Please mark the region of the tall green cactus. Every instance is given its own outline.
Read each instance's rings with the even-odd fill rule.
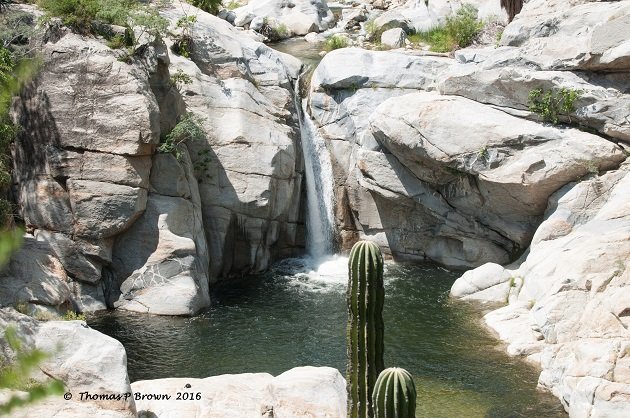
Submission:
[[[372,418],[371,395],[379,374],[384,368],[383,354],[384,348],[384,328],[382,315],[384,300],[383,273],[383,258],[379,247],[374,243],[366,241],[360,241],[355,244],[351,251],[349,261],[349,280],[347,292],[348,316],[347,343],[348,362],[347,377],[348,403],[348,418]]]
[[[395,367],[383,370],[380,374],[376,382],[372,396],[372,404],[374,412],[374,418],[415,418],[416,402],[416,389],[411,374],[404,369]]]

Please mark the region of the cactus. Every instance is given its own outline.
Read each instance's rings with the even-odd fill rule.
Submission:
[[[360,241],[355,244],[351,251],[349,261],[349,280],[347,292],[348,315],[347,344],[348,361],[347,378],[348,402],[348,418],[372,418],[371,394],[379,374],[384,368],[383,354],[384,348],[384,330],[382,314],[384,299],[383,276],[383,260],[381,252],[378,246],[372,242]]]
[[[404,369],[395,367],[383,370],[380,374],[376,382],[372,396],[372,404],[374,412],[374,418],[415,418],[416,400],[416,389],[411,374]]]

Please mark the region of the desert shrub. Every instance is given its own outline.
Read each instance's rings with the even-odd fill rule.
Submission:
[[[29,40],[35,33],[35,19],[32,14],[18,10],[12,9],[0,14],[0,46],[10,50],[14,57],[18,59],[22,57],[27,56],[32,48],[29,44]]]
[[[477,9],[473,6],[469,4],[464,4],[454,15],[447,18],[445,24],[434,28],[428,31],[415,34],[410,37],[410,42],[424,42],[429,44],[432,51],[439,52],[449,52],[459,48],[464,48],[470,45],[483,28],[484,24],[477,17]]]
[[[221,0],[190,0],[189,2],[194,6],[211,14],[216,15],[218,12],[221,5]]]
[[[379,41],[382,34],[382,29],[377,26],[374,18],[370,19],[364,23],[363,28],[366,33],[366,36],[368,40],[370,40]]]
[[[38,5],[50,15],[61,18],[64,25],[72,27],[81,32],[87,33],[92,31],[92,23],[97,20],[106,23],[126,26],[128,17],[133,9],[137,7],[138,2],[133,0],[38,0]]]
[[[174,73],[170,75],[170,82],[172,86],[177,87],[182,86],[180,85],[192,84],[193,81],[191,77],[187,74],[180,68]]]
[[[176,24],[177,27],[181,29],[181,33],[175,37],[175,41],[172,48],[174,52],[189,59],[191,54],[193,45],[193,28],[198,16],[185,14],[185,15],[179,18]]]
[[[560,123],[560,116],[566,116],[570,124],[571,120],[571,114],[575,112],[575,102],[578,98],[581,92],[577,90],[562,88],[558,90],[553,89],[551,90],[535,89],[530,91],[528,98],[528,107],[530,111],[540,115],[543,120],[549,122],[556,124]]]
[[[159,38],[165,34],[168,27],[168,21],[159,15],[159,7],[151,5],[145,5],[135,0],[38,0],[38,5],[46,11],[47,15],[61,18],[63,24],[73,28],[82,33],[90,33],[99,32],[102,25],[96,23],[102,23],[118,25],[133,29],[131,39],[109,38],[109,45],[114,48],[120,47],[124,45],[130,45],[131,49],[122,61],[128,61],[131,55],[136,51],[141,39],[147,36],[154,39]],[[109,33],[100,33],[108,38]],[[118,36],[114,34],[114,38]]]
[[[62,319],[66,321],[72,321],[77,320],[84,321],[86,320],[86,316],[84,314],[75,312],[71,310],[67,310],[62,318]]]
[[[330,51],[337,49],[344,48],[348,46],[349,42],[348,38],[342,36],[336,35],[334,35],[326,39],[324,46],[325,50]]]
[[[259,33],[266,37],[269,41],[274,42],[284,39],[289,38],[290,33],[286,25],[282,23],[278,24],[272,23],[266,17],[263,19],[263,23],[259,31]]]
[[[445,31],[443,27],[437,27],[425,32],[416,33],[409,36],[408,39],[413,43],[418,43],[422,42],[430,45],[430,50],[436,52],[449,52],[454,50],[457,46],[452,37]]]
[[[164,137],[162,143],[158,148],[158,152],[165,153],[173,153],[179,161],[181,155],[177,148],[177,146],[187,141],[193,141],[205,139],[205,133],[201,125],[204,119],[191,112],[187,112],[181,119],[171,131],[171,132]]]
[[[472,43],[476,36],[483,28],[483,22],[477,19],[478,10],[473,6],[469,4],[465,4],[456,12],[455,16],[451,16],[446,19],[445,29],[448,35],[452,38],[459,48],[463,48],[468,46]]]
[[[149,6],[145,6],[134,9],[129,16],[129,20],[134,31],[132,46],[134,50],[136,50],[140,41],[145,35],[151,38],[151,40],[161,38],[166,33],[168,26],[168,21],[160,15],[158,9]]]
[[[226,7],[229,10],[234,10],[242,6],[241,5],[241,4],[236,1],[233,0],[229,2]]]

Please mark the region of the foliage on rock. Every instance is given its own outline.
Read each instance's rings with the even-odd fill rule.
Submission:
[[[158,148],[158,152],[165,153],[174,153],[178,160],[181,158],[181,153],[177,150],[177,146],[188,141],[194,141],[201,140],[205,137],[205,133],[201,125],[204,119],[191,112],[185,114],[169,134],[165,136],[162,143]]]
[[[159,14],[160,5],[147,5],[135,0],[38,0],[38,5],[46,12],[48,17],[59,17],[63,24],[80,33],[87,34],[91,33],[103,35],[108,41],[108,45],[116,50],[126,45],[130,48],[120,60],[128,62],[142,42],[161,38],[166,33],[168,26],[168,21]],[[107,25],[117,25],[127,29],[125,36],[107,29]]]
[[[535,89],[530,91],[528,98],[528,107],[530,111],[540,115],[543,120],[554,124],[558,124],[562,116],[567,117],[570,124],[572,115],[575,111],[575,102],[580,95],[580,91],[571,89],[562,88],[558,90],[551,90]]]
[[[331,51],[337,49],[344,48],[349,46],[349,41],[347,37],[337,35],[333,35],[326,39],[324,46],[325,51]]]
[[[197,16],[185,14],[185,15],[179,18],[175,26],[180,29],[181,33],[175,37],[175,42],[173,46],[173,51],[178,54],[187,58],[190,58],[193,45],[193,37],[192,37],[194,25],[197,20]]]
[[[464,48],[472,44],[476,36],[480,33],[484,26],[483,22],[477,18],[478,10],[470,4],[466,4],[457,10],[456,14],[447,18],[445,24],[434,28],[428,31],[411,35],[409,39],[413,42],[424,42],[429,44],[432,51],[437,52],[449,52],[458,49]]]
[[[270,42],[276,42],[285,39],[289,37],[290,33],[286,25],[281,23],[279,24],[276,23],[272,24],[268,18],[264,18],[259,33],[266,37]]]
[[[221,5],[221,0],[190,0],[189,3],[198,8],[214,15],[217,14]]]
[[[174,73],[170,75],[170,84],[175,87],[178,87],[182,85],[192,84],[193,81],[191,77],[187,74],[180,68]]]
[[[47,15],[61,18],[63,24],[72,27],[77,30],[84,33],[89,33],[93,31],[93,23],[98,20],[105,23],[126,26],[131,11],[137,6],[137,2],[133,0],[38,0],[38,5],[49,14]]]
[[[64,392],[64,383],[58,380],[53,380],[50,382],[41,383],[30,380],[28,377],[32,371],[38,367],[48,356],[43,351],[36,349],[24,349],[22,342],[19,338],[16,331],[13,327],[9,327],[5,330],[4,338],[8,345],[15,355],[15,359],[12,363],[0,366],[0,388],[12,389],[26,392],[26,395],[18,394],[14,394],[6,401],[0,405],[0,414],[8,414],[16,408],[22,407],[52,395],[58,395]]]

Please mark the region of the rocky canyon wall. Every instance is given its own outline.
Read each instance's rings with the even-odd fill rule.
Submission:
[[[567,10],[558,5],[531,1],[515,21],[506,27],[500,46],[456,51],[453,58],[427,53],[378,52],[352,48],[327,53],[313,75],[309,110],[328,146],[335,164],[337,217],[342,248],[347,249],[359,238],[376,240],[396,260],[432,260],[451,267],[468,268],[488,262],[508,263],[526,250],[541,220],[550,196],[563,185],[594,173],[615,169],[626,158],[630,127],[627,118],[630,99],[625,49],[629,2],[579,2]],[[527,106],[531,90],[578,92],[574,114],[559,117],[571,127],[546,123]],[[586,29],[580,30],[575,26],[583,14],[588,16]]]
[[[3,301],[13,304],[27,304],[30,311],[71,308],[89,311],[111,307],[158,314],[190,315],[209,305],[209,285],[221,278],[264,271],[272,260],[302,253],[304,245],[303,196],[303,167],[294,88],[302,63],[238,33],[229,23],[177,1],[162,12],[176,34],[176,21],[187,12],[198,16],[191,33],[193,46],[190,59],[172,53],[173,39],[146,40],[131,59],[105,45],[105,40],[76,34],[60,26],[51,27],[42,51],[43,64],[39,74],[15,102],[13,116],[22,129],[15,147],[15,184],[20,213],[27,227],[26,245],[4,274],[0,290]],[[172,153],[157,152],[158,145],[181,120],[191,116],[203,131],[203,137],[180,144]],[[36,264],[19,261],[36,255]],[[175,82],[174,73],[186,82]]]

